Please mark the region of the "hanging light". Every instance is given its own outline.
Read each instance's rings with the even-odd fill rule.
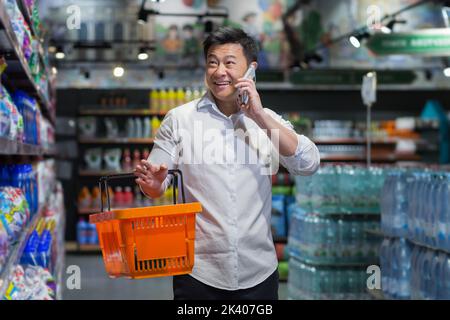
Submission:
[[[65,58],[65,54],[62,48],[63,47],[58,47],[55,55],[56,59],[60,59],[60,60]]]
[[[445,77],[449,77],[450,79],[450,67],[446,67],[443,71],[443,72],[445,76]]]
[[[123,67],[121,66],[116,66],[113,70],[113,75],[118,78],[122,77],[123,76],[125,71]]]
[[[355,36],[351,36],[349,39],[350,43],[356,48],[360,48],[361,46],[360,40]]]
[[[56,68],[54,65],[51,69],[53,75],[56,75],[58,72],[57,68]]]
[[[138,55],[138,59],[142,61],[145,60],[146,60],[150,57],[149,56],[145,49],[143,48],[141,48]]]
[[[370,34],[366,31],[359,34],[350,36],[349,40],[352,45],[356,48],[360,48],[361,47],[361,43],[363,39],[371,37],[370,36]]]

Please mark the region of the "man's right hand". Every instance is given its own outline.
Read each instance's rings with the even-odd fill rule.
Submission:
[[[137,165],[135,169],[135,176],[137,176],[136,183],[140,185],[145,194],[153,198],[158,198],[163,194],[164,190],[162,190],[163,183],[167,176],[168,172],[167,165],[163,164],[159,165],[155,165],[145,160],[141,160],[140,165]]]

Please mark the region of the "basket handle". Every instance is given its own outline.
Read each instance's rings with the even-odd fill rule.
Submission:
[[[108,190],[108,181],[110,180],[129,179],[133,179],[137,177],[132,173],[126,173],[124,174],[108,175],[100,178],[99,182],[100,192],[101,208],[101,212],[104,212],[103,195],[105,191],[106,193],[107,203],[109,212],[111,210],[110,205],[110,198]],[[175,205],[177,202],[177,195],[176,190],[178,187],[178,176],[180,177],[181,183],[181,188],[182,202],[184,203],[186,202],[185,197],[183,177],[181,170],[177,169],[168,170],[168,175],[172,175],[174,179],[173,180],[173,201]]]

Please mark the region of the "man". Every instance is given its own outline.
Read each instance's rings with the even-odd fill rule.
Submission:
[[[136,181],[147,196],[154,198],[162,195],[170,182],[167,176],[168,168],[176,167],[183,172],[187,202],[199,201],[204,209],[196,218],[195,262],[192,274],[173,277],[174,299],[250,299],[273,300],[278,299],[278,283],[277,260],[271,233],[271,177],[267,168],[267,159],[271,159],[269,165],[274,167],[274,160],[269,153],[279,153],[279,161],[294,175],[311,175],[317,170],[320,162],[318,148],[306,137],[295,133],[291,124],[272,111],[263,107],[253,79],[242,79],[250,65],[257,69],[257,43],[242,30],[224,27],[210,34],[204,42],[204,51],[206,62],[205,81],[209,90],[203,97],[172,110],[166,115],[157,134],[154,146],[148,160],[136,167]],[[240,103],[243,93],[249,94],[247,104]],[[245,153],[245,160],[238,163],[236,159]],[[269,140],[270,152],[265,147],[264,139]]]

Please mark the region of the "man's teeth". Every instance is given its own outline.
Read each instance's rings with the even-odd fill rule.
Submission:
[[[231,84],[231,82],[215,82],[216,85],[227,85]]]

